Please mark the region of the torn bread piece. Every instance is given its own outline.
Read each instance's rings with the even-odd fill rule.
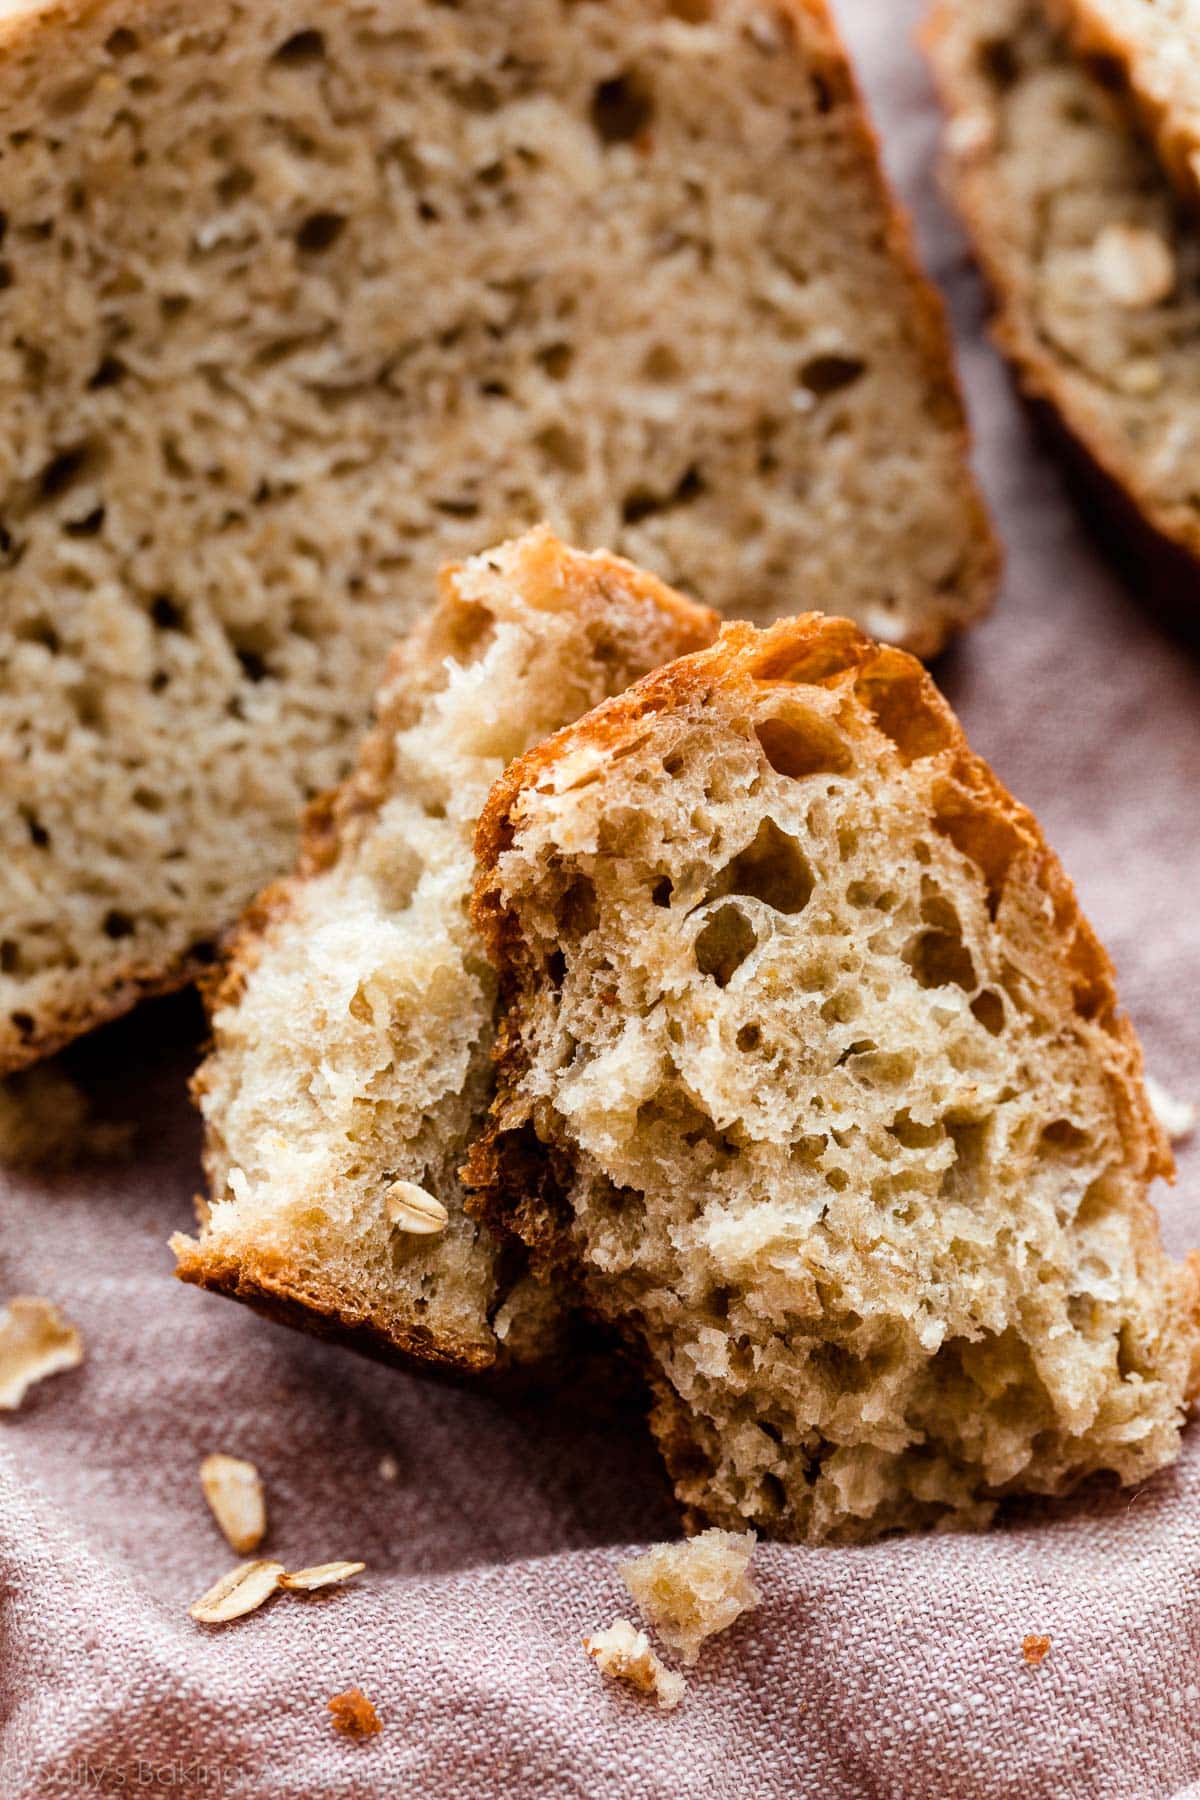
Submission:
[[[75,1368],[83,1362],[84,1350],[81,1334],[51,1302],[33,1296],[16,1296],[0,1310],[0,1410],[15,1410],[21,1405],[31,1387],[49,1376]]]
[[[547,519],[573,540],[629,553],[737,616],[776,617],[798,579],[814,604],[856,609],[872,628],[929,654],[987,609],[996,588],[998,553],[969,464],[963,411],[939,296],[919,270],[908,225],[886,183],[867,116],[826,0],[454,0],[76,0],[0,7],[5,236],[0,299],[0,1072],[40,1058],[101,1021],[195,977],[255,892],[293,866],[300,809],[349,771],[388,647],[425,612],[433,569]]]
[[[1193,617],[1200,547],[1196,479],[1200,458],[1200,227],[1181,204],[1117,97],[1094,76],[1051,22],[1044,0],[934,0],[924,41],[947,112],[945,176],[995,300],[994,337],[1014,368],[1022,390],[1076,452],[1068,464],[1095,497],[1090,516],[1136,578],[1139,591],[1152,590],[1187,621]]]
[[[606,1678],[628,1684],[644,1694],[653,1695],[660,1710],[672,1710],[677,1707],[686,1690],[685,1678],[664,1664],[652,1647],[646,1632],[637,1630],[627,1619],[617,1617],[609,1628],[591,1634],[583,1639],[584,1650]]]
[[[214,1045],[196,1080],[211,1190],[198,1239],[175,1238],[181,1276],[374,1351],[478,1372],[498,1361],[533,1361],[555,1343],[560,1313],[552,1295],[521,1275],[522,1257],[499,1258],[490,1233],[464,1214],[458,1168],[491,1100],[494,977],[468,916],[474,824],[491,784],[511,757],[663,661],[713,640],[717,619],[617,558],[568,550],[545,528],[443,572],[438,607],[394,653],[379,699],[379,719],[350,782],[311,812],[299,874],[265,894],[249,914],[210,995]]]
[[[355,1738],[363,1738],[375,1735],[382,1731],[382,1722],[374,1705],[359,1688],[355,1687],[331,1697],[327,1703],[335,1730],[344,1735]]]
[[[652,1422],[690,1517],[804,1541],[865,1539],[898,1527],[984,1524],[1007,1493],[1061,1494],[1094,1472],[1136,1482],[1175,1459],[1197,1359],[1197,1268],[1165,1256],[1147,1187],[1174,1166],[1144,1090],[1140,1046],[1117,1006],[1113,972],[1040,828],[971,751],[949,707],[918,664],[838,619],[811,614],[765,630],[727,625],[717,645],[661,670],[516,762],[496,785],[480,822],[475,916],[502,982],[497,1101],[468,1171],[480,1215],[521,1237],[542,1269],[562,1271],[641,1356],[657,1395]]]
[[[1077,55],[1109,87],[1115,82],[1128,95],[1155,144],[1160,161],[1186,202],[1200,206],[1200,0],[1050,0],[1051,13],[1065,25]]]
[[[642,1615],[667,1646],[689,1667],[695,1665],[704,1644],[713,1636],[728,1629],[743,1613],[759,1605],[760,1595],[747,1573],[757,1540],[754,1532],[736,1533],[713,1527],[681,1542],[655,1545],[646,1553],[622,1564],[619,1573]]]

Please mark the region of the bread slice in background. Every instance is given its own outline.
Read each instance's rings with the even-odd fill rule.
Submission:
[[[1066,24],[1075,48],[1103,82],[1125,90],[1152,138],[1161,162],[1186,201],[1200,204],[1200,5],[1197,0],[1050,0],[1053,15]]]
[[[1147,1186],[1173,1165],[1143,1088],[1140,1046],[1118,1007],[1111,967],[1036,823],[970,750],[952,713],[918,663],[835,618],[807,615],[766,629],[728,625],[716,646],[661,670],[516,762],[494,788],[480,823],[474,914],[501,979],[498,1092],[490,1127],[467,1169],[481,1216],[514,1233],[642,1353],[657,1395],[652,1421],[683,1504],[704,1521],[810,1541],[863,1539],[900,1526],[984,1524],[1005,1494],[1059,1494],[1096,1472],[1134,1483],[1174,1459],[1197,1356],[1196,1270],[1165,1257]]]
[[[372,1352],[472,1371],[535,1357],[555,1342],[556,1305],[541,1286],[520,1279],[523,1256],[500,1259],[490,1233],[465,1216],[457,1170],[490,1102],[494,978],[468,917],[475,822],[491,785],[511,757],[664,661],[713,640],[717,618],[616,557],[570,551],[543,528],[442,573],[438,604],[393,653],[378,701],[378,718],[349,781],[309,811],[299,872],[266,892],[250,909],[208,994],[214,1039],[194,1084],[205,1122],[205,1164],[211,1187],[198,1239],[174,1239],[183,1279],[232,1294],[309,1329],[343,1337]],[[401,1201],[415,1199],[405,1182],[430,1195],[449,1214],[445,1228],[421,1235]]]
[[[1133,543],[1139,587],[1157,564],[1160,591],[1194,619],[1200,540],[1196,477],[1200,468],[1200,229],[1176,197],[1149,147],[1132,127],[1122,100],[1100,84],[1034,0],[935,0],[925,41],[948,112],[946,174],[996,301],[995,335],[1027,395],[1052,417],[1101,484],[1092,519],[1111,538]]]
[[[547,519],[573,541],[622,549],[721,608],[770,618],[799,586],[927,653],[986,608],[995,583],[996,551],[967,463],[963,417],[939,302],[918,271],[837,36],[821,1],[556,0],[351,0],[315,7],[302,0],[94,0],[27,11],[0,22],[6,233],[0,252],[0,782],[9,801],[0,820],[0,1071],[35,1059],[148,992],[186,981],[254,892],[292,864],[299,808],[347,773],[387,648],[421,613],[437,565]]]

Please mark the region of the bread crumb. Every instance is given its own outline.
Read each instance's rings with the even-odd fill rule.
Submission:
[[[17,1296],[0,1311],[0,1410],[14,1410],[21,1405],[30,1387],[51,1375],[76,1367],[84,1360],[83,1340],[78,1330],[66,1320],[52,1303],[33,1296]]]
[[[381,1479],[390,1483],[396,1482],[399,1476],[399,1465],[397,1459],[389,1453],[381,1457],[378,1466],[378,1474]]]
[[[333,1696],[327,1703],[333,1718],[334,1729],[349,1737],[364,1738],[381,1733],[382,1723],[374,1706],[361,1690],[355,1687]]]
[[[686,1666],[693,1667],[706,1640],[731,1626],[741,1614],[758,1605],[761,1596],[746,1574],[757,1540],[754,1531],[739,1534],[714,1527],[680,1543],[655,1545],[648,1553],[621,1565],[620,1573],[640,1612],[670,1649],[679,1654]]]
[[[1145,1078],[1146,1090],[1154,1116],[1173,1145],[1182,1143],[1191,1137],[1197,1127],[1198,1111],[1196,1105],[1175,1096],[1148,1074]]]
[[[98,1121],[93,1115],[91,1098],[54,1063],[42,1064],[0,1080],[0,1165],[20,1169],[65,1169],[89,1160],[110,1160],[130,1155],[135,1127],[129,1122]]]
[[[1023,1660],[1028,1666],[1035,1666],[1044,1661],[1050,1651],[1052,1641],[1050,1635],[1028,1634],[1023,1640],[1022,1648]]]
[[[645,1632],[637,1631],[627,1619],[617,1617],[609,1628],[586,1637],[582,1640],[586,1652],[606,1678],[626,1682],[641,1692],[654,1695],[661,1710],[672,1710],[680,1703],[686,1687],[684,1678],[664,1665],[653,1649]]]
[[[244,1555],[258,1548],[266,1534],[267,1522],[265,1498],[261,1479],[254,1464],[225,1454],[215,1453],[204,1458],[200,1468],[200,1478],[205,1497],[217,1523],[234,1551]]]

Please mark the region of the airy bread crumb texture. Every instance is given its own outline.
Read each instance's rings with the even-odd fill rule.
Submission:
[[[1074,51],[1040,0],[935,0],[925,43],[951,119],[946,132],[947,177],[997,301],[996,336],[1029,395],[1049,405],[1090,461],[1121,489],[1154,532],[1187,558],[1200,558],[1200,233],[1193,214],[1177,200],[1152,150],[1132,124],[1123,97]],[[1195,584],[1185,563],[1183,592],[1189,599]],[[1105,514],[1119,511],[1110,496]]]
[[[686,1666],[694,1666],[705,1643],[759,1603],[760,1595],[747,1573],[757,1540],[754,1532],[734,1533],[713,1527],[681,1542],[656,1545],[644,1555],[621,1564],[620,1575],[644,1619]]]
[[[646,1633],[638,1630],[626,1619],[619,1617],[606,1629],[583,1638],[585,1651],[606,1678],[628,1684],[640,1692],[653,1695],[660,1710],[672,1710],[677,1707],[686,1690],[685,1678],[664,1664],[653,1649]]]
[[[1164,1256],[1147,1184],[1173,1164],[1142,1087],[1140,1047],[1117,1007],[1111,967],[1036,823],[971,752],[948,706],[913,659],[872,643],[846,621],[808,616],[767,630],[728,625],[718,645],[659,672],[521,760],[496,785],[480,826],[476,915],[503,981],[499,1090],[490,1134],[471,1159],[480,1211],[519,1234],[642,1352],[658,1397],[653,1420],[684,1506],[712,1523],[809,1540],[865,1538],[898,1526],[983,1524],[1006,1493],[1059,1494],[1098,1470],[1136,1482],[1175,1458],[1197,1346],[1195,1269]]]
[[[546,519],[582,543],[625,549],[734,614],[773,617],[798,579],[815,604],[838,602],[927,652],[989,603],[996,553],[965,459],[961,409],[937,300],[918,274],[835,33],[820,0],[465,0],[452,6],[410,1],[89,0],[84,5],[11,8],[0,23],[5,172],[0,250],[0,765],[0,1069],[32,1060],[148,992],[182,983],[211,960],[214,940],[258,889],[292,862],[298,809],[346,773],[388,645],[422,612],[435,566]]]
[[[494,977],[468,916],[476,819],[491,785],[511,758],[648,670],[715,637],[717,619],[617,558],[572,552],[544,528],[443,573],[439,604],[394,654],[379,700],[379,718],[353,778],[310,817],[300,875],[266,894],[252,909],[212,995],[213,1050],[197,1076],[210,1188],[199,1241],[175,1239],[183,1278],[256,1300],[288,1300],[293,1321],[353,1335],[370,1347],[468,1368],[532,1360],[556,1342],[559,1313],[553,1294],[521,1275],[521,1257],[499,1258],[490,1234],[464,1213],[458,1168],[491,1100]]]

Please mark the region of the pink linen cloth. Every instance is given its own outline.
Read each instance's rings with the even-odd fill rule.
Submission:
[[[1200,1424],[1176,1467],[1136,1491],[1019,1508],[989,1535],[919,1537],[855,1550],[763,1546],[755,1561],[764,1604],[708,1650],[673,1715],[601,1680],[581,1651],[580,1635],[631,1609],[616,1573],[621,1550],[679,1530],[639,1418],[628,1406],[560,1408],[431,1385],[292,1334],[174,1281],[166,1236],[191,1221],[199,1134],[184,1091],[200,1028],[194,1004],[161,1004],[88,1046],[77,1060],[99,1095],[141,1122],[136,1159],[53,1176],[0,1174],[0,1292],[51,1296],[85,1333],[86,1366],[41,1385],[19,1414],[0,1417],[0,1800],[98,1793],[296,1797],[630,1796],[630,1800],[772,1800],[785,1797],[1159,1796],[1200,1794]],[[983,331],[982,298],[961,238],[931,182],[937,118],[913,40],[917,0],[842,0],[839,7],[899,186],[918,216],[924,251],[952,306],[986,489],[1008,549],[1008,579],[997,611],[938,670],[976,745],[1043,821],[1115,961],[1153,1073],[1178,1095],[1200,1099],[1200,664],[1111,579],[1031,437]],[[213,1449],[251,1457],[267,1480],[272,1524],[266,1550],[288,1564],[362,1557],[368,1573],[324,1597],[284,1597],[225,1629],[195,1626],[185,1607],[234,1561],[203,1506],[196,1469]],[[1159,1194],[1168,1246],[1200,1244],[1200,1143],[1181,1151],[1179,1186]],[[354,1684],[377,1704],[384,1731],[359,1745],[334,1734],[325,1701]],[[1023,1637],[1051,1635],[1047,1661],[1024,1666]]]

